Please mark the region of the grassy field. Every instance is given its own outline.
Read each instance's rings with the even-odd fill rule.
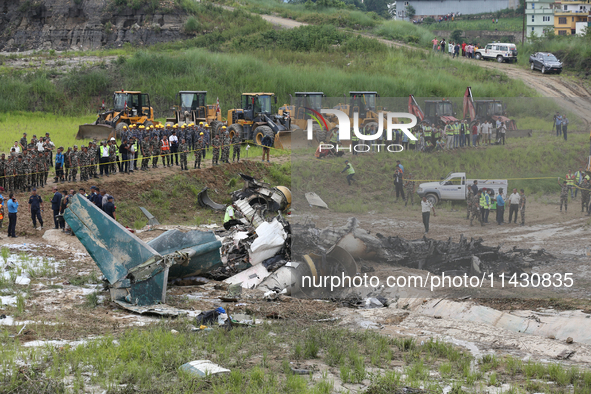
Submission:
[[[501,31],[522,32],[522,26],[523,18],[519,17],[499,17],[499,23],[492,23],[492,18],[489,18],[477,20],[459,20],[430,23],[424,23],[420,25],[423,28],[430,30],[441,30],[445,31],[464,30],[481,30],[492,31],[496,30]]]
[[[330,159],[320,160],[314,159],[312,150],[295,152],[292,161],[292,191],[299,196],[308,191],[338,190],[338,193],[320,193],[325,202],[336,212],[365,213],[371,211],[384,212],[393,208],[391,203],[393,190],[392,175],[398,159],[405,166],[405,173],[412,173],[413,178],[422,182],[439,180],[450,172],[466,172],[469,178],[490,179],[509,179],[510,188],[523,188],[530,197],[545,201],[546,195],[556,196],[560,190],[557,184],[557,177],[564,179],[568,170],[575,171],[587,162],[589,146],[587,133],[570,134],[568,142],[553,136],[548,127],[547,131],[536,132],[532,138],[509,138],[506,146],[491,146],[479,148],[467,148],[459,154],[455,151],[447,152],[423,153],[412,151],[406,151],[399,153],[375,153],[353,156],[345,153],[356,169],[357,185],[349,188],[344,175],[340,173],[344,169],[343,159]]]
[[[357,332],[319,324],[303,325],[288,322],[266,323],[255,327],[235,328],[230,331],[215,327],[211,331],[191,332],[192,321],[180,318],[158,324],[146,329],[131,329],[118,337],[106,335],[77,346],[53,347],[26,349],[14,341],[2,338],[0,380],[0,392],[26,392],[45,393],[64,392],[68,381],[69,391],[83,392],[87,389],[108,389],[108,393],[227,393],[246,394],[265,393],[328,394],[334,392],[336,380],[345,384],[368,383],[367,394],[442,392],[445,386],[453,387],[451,393],[464,393],[508,382],[512,394],[574,389],[577,394],[591,393],[591,375],[589,371],[556,363],[526,362],[510,356],[502,357],[487,355],[477,360],[467,352],[447,343],[432,339],[419,343],[413,338],[387,337],[371,331]],[[197,377],[179,370],[182,364],[199,359],[208,359],[232,371],[228,375]],[[291,368],[298,363],[313,371],[303,376],[292,373]]]

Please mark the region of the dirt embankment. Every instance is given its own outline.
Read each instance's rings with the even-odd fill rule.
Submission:
[[[102,47],[119,47],[126,43],[137,45],[146,45],[182,39],[188,37],[182,32],[187,15],[176,7],[172,1],[160,2],[170,7],[152,11],[144,7],[137,9],[126,7],[116,7],[111,0],[91,0],[76,2],[69,0],[44,0],[28,1],[0,0],[0,51],[10,52],[45,49],[65,50],[98,49]]]

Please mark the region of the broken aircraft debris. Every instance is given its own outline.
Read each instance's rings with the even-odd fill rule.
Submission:
[[[221,244],[212,232],[193,231],[186,233],[175,230],[168,231],[147,244],[100,210],[87,199],[76,194],[64,214],[65,219],[77,237],[85,247],[107,280],[113,301],[120,301],[119,305],[146,306],[166,302],[167,279],[182,276],[194,276],[211,270],[222,264],[219,250]]]
[[[250,206],[261,218],[280,212],[284,213],[288,211],[291,205],[291,192],[287,187],[283,186],[272,187],[266,183],[258,181],[249,175],[239,174],[244,181],[244,185],[242,189],[231,192],[232,200],[243,212],[246,217],[247,211],[246,207]],[[207,207],[221,211],[227,207],[223,204],[215,203],[208,195],[208,188],[206,187],[198,194],[198,202],[200,206]],[[255,223],[261,223],[255,219]]]
[[[515,248],[505,252],[501,251],[501,246],[485,246],[482,239],[468,239],[461,235],[459,242],[453,242],[450,237],[446,242],[426,238],[415,240],[406,240],[400,237],[386,237],[378,233],[374,235],[359,227],[357,219],[351,217],[345,226],[319,229],[313,225],[292,225],[293,237],[293,252],[295,256],[304,254],[312,250],[325,249],[336,245],[350,253],[354,258],[376,261],[429,271],[434,274],[458,275],[480,273],[511,274],[521,274],[530,261],[543,261],[554,258],[542,249],[536,251]]]

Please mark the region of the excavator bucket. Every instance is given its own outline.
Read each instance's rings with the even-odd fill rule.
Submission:
[[[115,129],[107,125],[99,124],[98,125],[92,124],[79,125],[79,129],[75,139],[79,139],[77,140],[89,139],[106,140],[112,137],[115,137],[116,132]]]
[[[287,130],[285,131],[278,131],[275,137],[274,146],[277,149],[291,150],[291,146],[292,132],[291,130]]]

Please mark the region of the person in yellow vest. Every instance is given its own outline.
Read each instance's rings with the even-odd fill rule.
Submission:
[[[585,179],[585,174],[583,170],[583,167],[580,167],[578,171],[574,173],[576,187],[575,188],[574,194],[574,198],[576,198],[578,193],[578,191],[582,184]]]
[[[241,221],[236,218],[234,209],[237,207],[233,204],[229,204],[226,209],[225,214],[224,221],[224,225],[223,225],[226,230],[228,230],[233,226],[241,224]]]
[[[490,196],[487,191],[486,189],[481,189],[482,192],[480,196],[480,200],[481,222],[484,224],[488,223],[488,219],[491,202],[490,200]]]
[[[568,173],[566,176],[566,183],[570,192],[570,196],[572,200],[574,198],[573,194],[573,190],[575,187],[575,175],[571,173],[573,172],[570,169]]]
[[[341,173],[345,173],[347,174],[346,178],[349,186],[351,185],[351,181],[357,181],[352,177],[355,175],[355,171],[352,165],[350,164],[348,160],[345,160],[345,167],[341,172]]]

